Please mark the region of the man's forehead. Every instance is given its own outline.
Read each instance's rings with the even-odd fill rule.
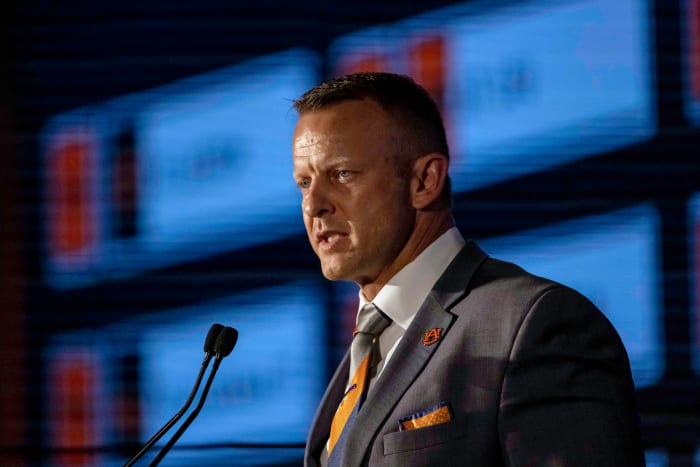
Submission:
[[[331,148],[340,146],[356,140],[355,131],[350,131],[349,126],[337,125],[328,125],[317,121],[310,123],[301,122],[295,129],[292,142],[294,155],[305,156],[320,151],[327,151]]]
[[[307,128],[301,129],[297,128],[295,132],[293,141],[293,145],[295,149],[304,149],[317,146],[320,142],[321,138],[319,134]]]

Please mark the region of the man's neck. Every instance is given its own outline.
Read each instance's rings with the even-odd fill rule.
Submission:
[[[439,212],[423,212],[416,219],[416,224],[411,236],[397,256],[391,266],[386,269],[374,280],[363,284],[359,284],[363,295],[368,301],[372,301],[387,282],[405,266],[411,262],[431,244],[448,230],[455,225],[454,219],[449,211]]]

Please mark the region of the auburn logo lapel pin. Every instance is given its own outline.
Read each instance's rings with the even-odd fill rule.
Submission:
[[[442,335],[443,328],[431,328],[424,333],[422,342],[424,346],[429,346],[434,344],[439,341]]]

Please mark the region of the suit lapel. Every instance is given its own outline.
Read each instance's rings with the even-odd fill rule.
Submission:
[[[323,444],[327,441],[330,430],[330,425],[337,407],[344,393],[348,378],[349,368],[349,349],[343,358],[331,380],[322,398],[316,414],[312,423],[307,442],[305,457],[306,457],[306,466],[317,465],[315,460],[323,449]]]
[[[361,465],[388,414],[423,370],[439,345],[423,345],[423,336],[426,331],[435,328],[443,328],[443,335],[447,333],[454,319],[454,315],[447,310],[452,304],[468,292],[468,283],[477,268],[487,257],[473,242],[469,242],[460,252],[447,269],[422,305],[377,382],[364,404],[369,410],[360,410],[352,429],[348,434],[342,465],[347,466]]]

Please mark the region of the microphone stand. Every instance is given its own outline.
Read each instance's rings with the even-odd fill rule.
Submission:
[[[221,333],[223,326],[219,324],[213,324],[209,331],[204,345],[205,355],[204,359],[194,385],[186,401],[179,411],[157,432],[153,435],[143,447],[128,461],[124,465],[124,467],[131,467],[138,460],[181,418],[190,406],[199,387],[203,378],[205,372],[213,355],[214,339]]]
[[[214,348],[216,353],[216,357],[210,374],[200,396],[198,404],[183,424],[176,432],[153,460],[149,467],[156,467],[198,415],[204,404],[209,391],[222,360],[230,354],[237,341],[238,333],[235,329],[227,326],[219,333]]]

